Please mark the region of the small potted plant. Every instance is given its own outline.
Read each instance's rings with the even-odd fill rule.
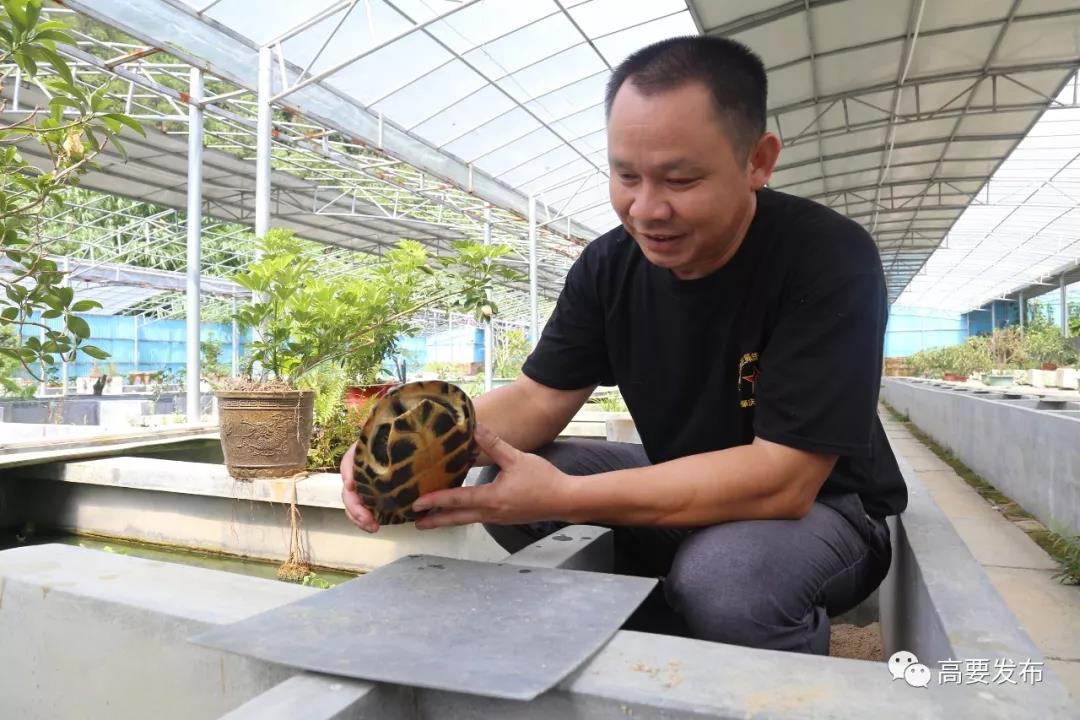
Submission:
[[[237,479],[288,477],[304,471],[311,438],[315,391],[305,379],[315,370],[329,363],[345,369],[353,377],[379,369],[398,336],[412,331],[411,319],[419,310],[437,304],[477,312],[486,305],[485,290],[494,279],[517,280],[521,274],[493,261],[510,250],[504,246],[462,242],[454,243],[454,255],[432,259],[420,243],[405,241],[359,268],[340,267],[337,275],[310,251],[315,246],[295,237],[293,232],[274,228],[258,241],[259,257],[234,279],[253,293],[253,300],[235,314],[239,324],[255,331],[240,377],[223,380],[217,387],[223,452],[230,473]]]
[[[989,339],[989,350],[991,361],[991,371],[983,375],[983,382],[990,386],[1009,386],[1015,383],[1016,379],[1010,369],[1023,358],[1022,338],[1016,328],[1001,328],[995,330]]]

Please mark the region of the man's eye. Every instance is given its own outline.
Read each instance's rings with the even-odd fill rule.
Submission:
[[[696,182],[697,178],[669,178],[668,183],[673,185],[680,186],[688,185]]]
[[[633,174],[627,173],[620,173],[619,178],[625,182],[631,182],[636,180],[637,176]]]

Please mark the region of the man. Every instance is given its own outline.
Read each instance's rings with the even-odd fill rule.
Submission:
[[[617,571],[662,577],[665,601],[693,637],[750,646],[825,654],[829,643],[829,617],[851,608],[873,591],[887,572],[891,555],[886,517],[905,508],[906,490],[876,414],[887,303],[880,259],[872,239],[859,225],[816,203],[765,189],[781,149],[778,138],[765,130],[766,75],[758,56],[731,40],[692,36],[663,41],[633,54],[613,72],[606,95],[611,202],[623,224],[588,245],[569,272],[558,304],[517,381],[476,399],[482,465],[493,463],[477,486],[423,495],[413,508],[437,510],[416,523],[419,529],[481,521],[507,550],[514,551],[567,522],[614,526]],[[554,440],[598,385],[619,385],[644,445]],[[379,528],[352,490],[351,451],[342,465],[347,513],[358,526],[372,533]]]

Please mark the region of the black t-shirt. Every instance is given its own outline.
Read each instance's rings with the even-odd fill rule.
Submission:
[[[522,371],[533,380],[555,389],[576,389],[596,384],[619,386],[652,463],[750,443],[756,437],[795,448],[840,456],[820,495],[857,492],[867,513],[878,518],[903,512],[908,493],[877,415],[887,303],[882,265],[874,241],[860,225],[817,203],[763,188],[758,192],[756,213],[739,250],[725,266],[703,278],[683,281],[647,260],[631,236],[620,226],[589,244],[570,270],[556,308]]]

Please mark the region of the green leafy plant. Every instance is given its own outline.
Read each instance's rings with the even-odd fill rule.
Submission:
[[[20,383],[16,376],[21,367],[19,362],[7,355],[0,354],[0,396],[11,396],[19,398],[29,398],[34,396],[36,388],[33,383]],[[0,348],[14,348],[16,344],[14,332],[10,327],[0,326]]]
[[[989,346],[993,368],[998,371],[1002,372],[1008,369],[1018,368],[1025,360],[1025,351],[1023,343],[1023,337],[1017,327],[1008,327],[995,329],[990,337]]]
[[[367,418],[374,401],[372,400],[357,408],[339,403],[321,420],[317,419],[314,426],[307,464],[308,470],[315,472],[336,472],[345,453],[356,440],[358,431]]]
[[[627,412],[627,407],[621,393],[612,393],[599,396],[590,401],[597,405],[602,411],[609,412]]]
[[[517,328],[510,328],[496,335],[496,340],[493,354],[494,358],[494,373],[497,378],[513,378],[519,374],[523,365],[531,350],[525,331]]]
[[[413,331],[412,318],[419,310],[437,305],[484,315],[496,311],[485,298],[485,290],[494,279],[517,280],[520,274],[493,261],[510,250],[504,246],[460,242],[454,244],[455,253],[445,258],[431,258],[420,243],[405,240],[359,270],[333,279],[316,267],[316,260],[305,249],[305,243],[288,230],[273,229],[257,242],[260,258],[234,277],[237,282],[253,292],[254,300],[237,312],[236,320],[243,326],[257,330],[245,363],[244,374],[259,381],[279,380],[294,388],[300,378],[326,362],[343,367],[350,378],[370,377],[396,348],[397,338]]]
[[[0,354],[17,362],[31,378],[41,381],[58,360],[75,361],[79,351],[99,360],[109,355],[95,346],[84,344],[91,334],[87,321],[77,315],[101,307],[95,300],[76,300],[72,289],[64,284],[65,275],[48,255],[46,245],[39,233],[43,216],[63,206],[62,191],[94,165],[95,158],[110,144],[121,149],[117,138],[124,126],[142,134],[139,124],[123,113],[111,112],[105,94],[106,86],[91,89],[77,82],[64,58],[57,52],[57,43],[77,44],[60,21],[41,21],[41,0],[3,0],[0,12],[0,82],[18,69],[24,78],[40,80],[48,91],[47,107],[37,108],[21,120],[0,127],[0,248],[13,267],[0,278],[0,327],[11,327],[22,340],[13,347],[0,347]],[[19,151],[19,144],[36,142],[46,150],[47,158],[44,168],[28,162]],[[36,330],[31,336],[21,331],[28,327]]]
[[[222,347],[222,343],[216,339],[216,335],[211,334],[209,338],[200,341],[200,364],[202,375],[210,377],[220,377],[228,374],[228,368],[224,363],[220,362],[220,358]]]
[[[1047,320],[1042,320],[1034,323],[1025,329],[1022,341],[1023,353],[1029,366],[1037,369],[1045,365],[1064,366],[1076,362],[1077,354],[1071,343],[1062,335],[1059,327]]]
[[[321,589],[330,589],[338,585],[319,576],[316,572],[311,572],[304,576],[300,584],[306,586],[315,587]]]

